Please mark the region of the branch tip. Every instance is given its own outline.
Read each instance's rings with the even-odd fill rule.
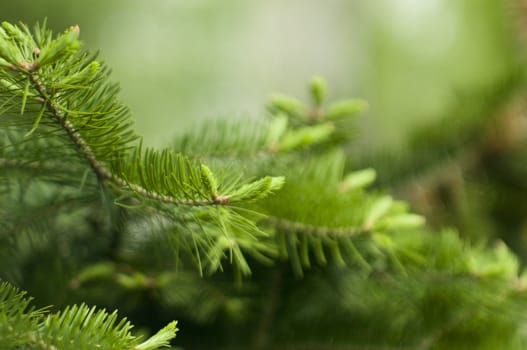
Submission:
[[[223,205],[228,204],[230,197],[229,195],[224,195],[220,196],[216,194],[212,196],[212,202],[215,204]]]
[[[23,61],[19,63],[19,67],[28,72],[31,73],[37,70],[39,66],[37,61],[34,61],[30,63],[25,61]],[[16,66],[15,69],[16,71]]]

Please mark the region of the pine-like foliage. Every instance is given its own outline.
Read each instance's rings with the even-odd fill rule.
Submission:
[[[282,186],[283,178],[266,177],[253,182],[244,182],[238,177],[222,182],[206,166],[168,149],[161,151],[143,148],[139,138],[131,128],[131,121],[128,110],[116,99],[117,85],[107,82],[108,69],[96,60],[96,56],[80,50],[79,27],[72,27],[56,38],[44,27],[36,26],[34,35],[23,25],[18,27],[4,22],[1,33],[2,37],[0,81],[2,85],[2,160],[3,168],[30,174],[32,184],[38,182],[48,190],[48,197],[61,198],[55,206],[70,206],[64,202],[84,200],[93,195],[96,186],[112,197],[111,202],[127,208],[135,207],[148,208],[156,215],[165,217],[191,233],[182,236],[182,245],[201,248],[187,250],[199,260],[201,254],[207,255],[209,249],[218,249],[213,239],[202,239],[197,231],[214,230],[218,236],[233,236],[232,229],[240,225],[238,234],[254,238],[263,234],[248,220],[244,220],[232,206],[263,197]],[[51,180],[32,175],[54,170],[57,162],[66,168]],[[28,186],[12,182],[7,177],[5,186],[11,194]],[[58,194],[48,186],[48,182],[59,183]],[[44,200],[40,209],[52,206]],[[244,263],[241,257],[236,264]],[[65,193],[66,184],[70,191]],[[236,243],[232,249],[238,250]]]
[[[167,346],[170,339],[175,338],[176,322],[172,322],[152,337],[141,343],[139,337],[133,337],[130,332],[132,325],[125,319],[118,321],[116,311],[110,314],[103,310],[97,310],[84,305],[68,307],[63,311],[53,314],[48,313],[44,310],[37,310],[29,306],[31,299],[26,297],[24,293],[4,282],[0,286],[0,341],[3,349],[91,349],[95,348],[106,349],[126,349],[151,350]]]
[[[53,304],[58,310],[34,309],[23,294],[6,282],[0,286],[0,339],[7,349],[153,349],[167,345],[175,333],[175,318],[184,326],[178,343],[186,348],[225,349],[311,349],[347,348],[393,349],[524,349],[526,342],[525,325],[526,281],[520,271],[518,261],[502,242],[467,244],[454,231],[425,228],[424,217],[411,213],[407,204],[378,189],[370,189],[377,176],[372,168],[356,169],[346,151],[352,138],[354,117],[367,107],[363,100],[349,99],[327,103],[325,82],[319,77],[309,82],[310,102],[275,94],[269,102],[269,113],[264,120],[224,121],[197,125],[175,141],[170,149],[156,150],[144,147],[132,128],[129,112],[117,99],[118,86],[108,81],[109,70],[96,56],[82,49],[77,25],[54,37],[42,24],[31,31],[24,25],[1,24],[0,35],[0,277],[36,296],[37,305]],[[85,306],[84,302],[122,311],[147,332],[170,324],[142,343],[130,333],[131,325],[106,312]]]

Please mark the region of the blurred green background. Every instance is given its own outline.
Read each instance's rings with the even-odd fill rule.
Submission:
[[[503,80],[518,63],[520,51],[512,33],[517,29],[517,15],[511,1],[495,0],[326,0],[270,0],[264,1],[218,0],[100,0],[82,1],[60,0],[10,0],[2,2],[2,20],[33,23],[46,17],[50,26],[57,31],[74,24],[80,24],[81,36],[88,46],[101,51],[101,55],[113,69],[113,78],[121,83],[123,101],[131,107],[139,131],[150,145],[168,145],[173,136],[197,119],[259,117],[263,114],[267,96],[274,91],[303,97],[305,81],[315,74],[327,77],[332,98],[355,96],[367,99],[371,107],[366,117],[360,119],[361,137],[367,147],[400,145],[413,127],[444,116],[461,105],[467,92],[484,90]]]
[[[226,0],[96,0],[87,1],[46,0],[3,0],[2,20],[32,24],[47,17],[49,26],[58,31],[75,24],[80,25],[82,38],[91,49],[97,50],[113,70],[113,79],[121,84],[123,102],[131,107],[139,131],[148,145],[160,146],[169,145],[174,137],[199,120],[222,118],[263,117],[268,95],[274,91],[294,96],[306,96],[305,83],[314,75],[325,76],[330,88],[329,100],[353,97],[365,98],[371,106],[366,114],[357,119],[358,157],[352,151],[350,168],[373,167],[378,170],[377,187],[388,187],[398,198],[409,200],[413,210],[426,216],[432,227],[458,227],[462,236],[476,242],[502,240],[518,254],[522,264],[527,265],[527,193],[525,160],[527,156],[527,95],[522,34],[527,34],[527,25],[520,6],[525,0],[277,0],[258,1]],[[510,103],[519,90],[524,105],[510,113],[501,113],[500,108]],[[182,332],[192,337],[192,329],[187,328]],[[524,133],[516,136],[515,127]]]

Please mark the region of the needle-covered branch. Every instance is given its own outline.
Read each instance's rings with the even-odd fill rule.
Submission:
[[[29,308],[29,299],[7,284],[0,285],[0,343],[10,349],[104,349],[151,350],[168,345],[177,330],[174,321],[157,333],[152,329],[171,321],[174,314],[187,323],[188,340],[198,333],[199,341],[181,345],[186,348],[248,348],[326,348],[330,346],[422,349],[511,348],[510,344],[525,345],[525,278],[513,253],[500,243],[493,249],[484,244],[470,245],[451,231],[432,232],[424,227],[424,218],[380,188],[373,169],[354,170],[350,151],[355,116],[367,107],[361,99],[327,100],[327,86],[320,76],[310,81],[308,103],[281,94],[272,97],[266,118],[208,123],[191,129],[169,149],[156,150],[142,146],[141,138],[133,131],[129,110],[117,99],[118,86],[108,82],[109,70],[96,56],[82,50],[78,25],[55,37],[42,25],[31,32],[26,26],[3,23],[0,28],[0,236],[0,276],[38,295],[43,305],[55,304],[64,311],[53,313]],[[119,320],[116,315],[80,304],[62,309],[62,305],[79,302],[116,307],[141,321],[155,336],[141,342],[130,333],[131,323]],[[253,274],[249,283],[233,284],[232,278]],[[203,329],[215,335],[203,339]]]
[[[0,56],[5,62],[2,77],[4,89],[17,92],[21,114],[25,113],[29,100],[36,104],[41,104],[37,114],[29,113],[34,118],[32,128],[26,133],[29,138],[44,118],[50,119],[67,134],[72,144],[88,162],[93,171],[100,180],[111,182],[118,187],[129,190],[149,199],[177,205],[199,206],[208,205],[223,205],[231,202],[229,194],[208,193],[200,172],[200,165],[191,163],[183,156],[164,151],[160,152],[149,150],[142,152],[138,137],[131,128],[132,123],[128,110],[116,99],[117,85],[107,83],[108,71],[94,56],[80,50],[79,27],[75,26],[53,39],[50,32],[44,28],[36,28],[36,34],[32,35],[25,26],[19,27],[4,23],[0,32]],[[255,190],[255,186],[235,189],[235,197],[240,199],[265,196],[278,186],[258,186],[259,193],[239,193],[246,189]],[[119,171],[114,171],[117,164]]]
[[[126,350],[153,350],[168,346],[170,341],[175,337],[177,329],[176,322],[172,322],[149,339],[141,342],[142,338],[131,335],[132,324],[125,319],[119,319],[116,312],[111,313],[84,305],[74,305],[56,313],[49,313],[44,309],[37,310],[29,306],[32,298],[27,297],[25,292],[19,290],[4,281],[0,286],[0,341],[3,349],[17,349],[22,348],[30,350],[55,349],[76,349],[80,350],[99,349]]]
[[[33,33],[24,25],[18,26],[3,22],[0,32],[0,120],[6,127],[0,130],[0,136],[12,135],[4,142],[0,142],[0,154],[13,156],[0,162],[0,170],[19,164],[21,154],[8,150],[19,149],[30,140],[49,140],[50,148],[42,149],[37,142],[33,142],[31,147],[24,147],[31,159],[26,163],[36,167],[49,162],[48,151],[60,158],[62,154],[77,155],[73,168],[79,170],[83,178],[90,178],[80,167],[84,164],[96,181],[116,198],[115,203],[127,207],[149,207],[178,216],[192,216],[195,222],[193,229],[201,230],[212,225],[218,225],[221,232],[229,236],[228,229],[233,225],[224,223],[238,215],[230,214],[230,207],[263,198],[280,188],[284,181],[283,177],[265,177],[252,181],[242,180],[224,181],[202,163],[170,150],[143,149],[140,137],[132,130],[132,121],[129,110],[117,99],[118,85],[108,82],[109,69],[92,54],[82,49],[82,45],[78,38],[80,30],[76,25],[55,37],[46,27],[37,25]],[[237,220],[245,223],[246,234],[251,237],[257,237],[256,226],[250,221]],[[60,173],[65,183],[73,177],[70,172]],[[225,206],[225,210],[215,210],[219,206]],[[229,175],[232,180],[242,177]],[[84,180],[80,180],[79,187],[83,187]],[[225,218],[215,218],[224,214]],[[201,252],[205,257],[208,252]]]

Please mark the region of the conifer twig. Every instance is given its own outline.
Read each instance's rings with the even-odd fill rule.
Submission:
[[[269,216],[266,221],[278,229],[290,232],[301,233],[308,235],[321,236],[356,236],[369,233],[371,229],[364,227],[341,227],[319,226],[304,223],[271,216]]]
[[[39,162],[29,161],[18,159],[12,159],[0,158],[0,168],[7,168],[28,169],[34,171],[34,170],[38,170],[42,169],[42,164]],[[52,168],[56,170],[56,167]]]
[[[37,67],[27,71],[30,80],[46,107],[48,111],[52,116],[60,125],[81,154],[85,157],[96,176],[102,181],[108,181],[120,187],[126,187],[144,197],[165,203],[178,205],[193,206],[222,205],[226,205],[229,200],[229,195],[222,196],[216,195],[209,199],[201,200],[187,200],[176,198],[171,196],[150,191],[137,184],[131,183],[113,173],[101,162],[96,158],[91,148],[76,129],[72,123],[68,120],[64,114],[55,104],[47,93],[47,89],[38,78],[34,71]]]

